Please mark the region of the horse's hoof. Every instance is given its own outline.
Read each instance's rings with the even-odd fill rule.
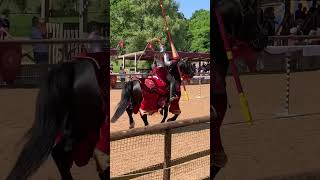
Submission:
[[[133,129],[135,125],[135,123],[131,123],[129,127],[129,129]]]

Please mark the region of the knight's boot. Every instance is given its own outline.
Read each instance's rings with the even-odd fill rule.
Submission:
[[[169,102],[171,102],[179,97],[177,95],[176,92],[176,83],[173,81],[171,81],[170,84],[170,97]]]
[[[107,169],[102,172],[104,173],[99,173],[99,176],[101,180],[107,180],[107,178],[110,173],[108,172],[110,172],[110,168],[107,168]]]

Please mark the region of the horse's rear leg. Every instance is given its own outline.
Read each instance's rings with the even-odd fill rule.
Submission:
[[[142,115],[140,114],[141,117],[146,127],[147,126],[149,125],[147,118],[147,114]]]
[[[129,117],[129,122],[130,126],[129,127],[130,129],[134,128],[135,124],[133,117],[133,112],[132,108],[128,107],[126,110],[127,113]]]
[[[210,142],[212,150],[213,150],[211,158],[213,159],[213,164],[211,167],[211,173],[212,171],[211,177],[214,177],[213,178],[217,175],[220,170],[220,169],[224,167],[228,160],[223,148],[221,139],[220,128],[226,112],[227,108],[227,94],[223,93],[225,94],[216,94],[212,96],[216,100],[212,103],[211,112],[213,120],[210,125],[211,130],[211,137]]]
[[[161,122],[162,123],[164,123],[166,119],[168,116],[168,106],[165,106],[162,111],[163,111],[163,112],[162,116],[163,114],[163,118]]]
[[[211,173],[210,177],[213,179],[214,179],[216,175],[217,175],[221,168],[214,165],[213,165],[210,167]]]
[[[167,120],[167,122],[176,121],[176,120],[180,114],[175,114],[175,115]]]
[[[64,151],[64,147],[62,143],[59,143],[54,147],[52,152],[52,156],[56,164],[60,174],[62,180],[73,180],[73,178],[70,171],[71,167],[71,160],[70,162],[71,156],[71,152],[66,152]]]

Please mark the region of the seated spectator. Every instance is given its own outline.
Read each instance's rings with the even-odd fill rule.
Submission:
[[[119,76],[120,74],[120,79],[122,83],[125,83],[125,76],[126,72],[124,71],[123,67],[120,67]]]
[[[302,13],[303,13],[302,10],[302,3],[299,3],[298,6],[298,8],[295,13],[295,20],[302,19],[303,19],[302,16],[303,16]]]
[[[304,7],[301,14],[301,19],[305,20],[307,16],[307,9],[308,8]]]
[[[8,34],[10,27],[10,22],[8,16],[9,16],[8,12],[4,11],[3,11],[0,18],[0,39],[5,39],[8,35]]]
[[[33,44],[34,59],[37,64],[44,64],[48,63],[49,53],[49,49],[47,44],[35,44],[34,46]],[[40,24],[39,18],[35,17],[32,18],[32,23],[31,38],[34,39],[41,40],[46,38],[46,35],[45,35],[40,28],[41,22]]]
[[[294,19],[293,14],[292,14],[288,11],[287,10],[284,16],[284,18],[282,22],[281,27],[280,35],[289,35],[290,33],[290,29],[294,27],[295,23],[294,25]]]
[[[89,49],[88,47],[88,52],[91,53],[103,52],[103,44],[98,42],[93,42],[95,43],[91,43],[88,45]],[[92,30],[88,37],[88,39],[97,40],[101,39],[98,28],[96,24],[95,23],[92,27]]]

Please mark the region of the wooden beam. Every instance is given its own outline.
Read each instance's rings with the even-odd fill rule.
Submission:
[[[135,52],[135,73],[137,73],[137,54]]]
[[[50,13],[49,14],[50,8],[49,9],[50,5],[50,0],[45,0],[45,18],[44,18],[46,23],[50,22],[49,21]]]
[[[156,133],[162,132],[168,129],[174,129],[188,126],[193,125],[205,123],[210,122],[210,120],[209,116],[202,116],[204,117],[191,118],[189,119],[172,122],[162,123],[164,124],[158,124],[151,126],[144,127],[131,129],[129,130],[119,131],[111,133],[110,137],[111,141],[121,140],[122,139],[129,138],[142,135]]]
[[[79,32],[80,38],[84,38],[84,16],[83,18],[84,12],[84,0],[79,0]]]

